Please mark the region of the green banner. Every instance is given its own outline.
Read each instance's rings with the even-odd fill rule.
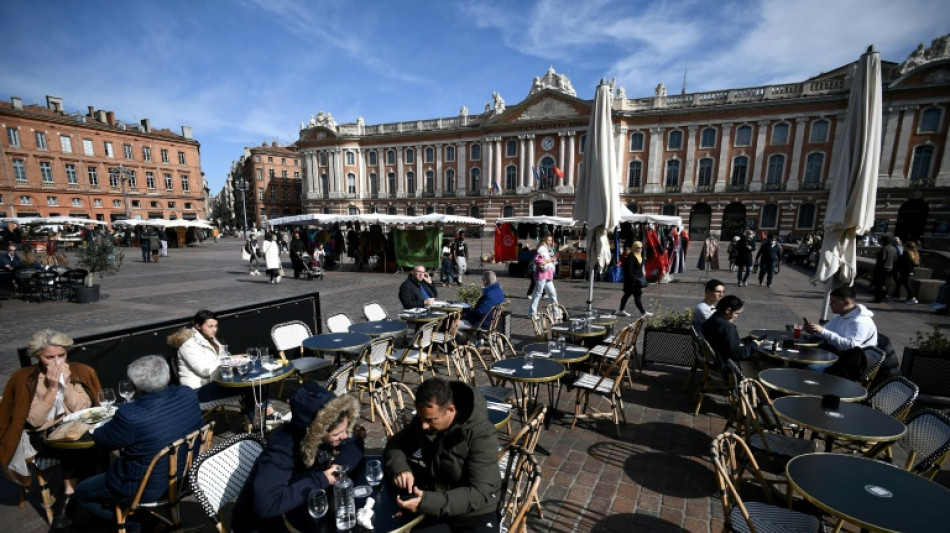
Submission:
[[[396,264],[402,267],[410,268],[420,264],[429,269],[439,268],[440,264],[440,253],[442,237],[442,231],[437,228],[432,227],[419,230],[393,230]]]

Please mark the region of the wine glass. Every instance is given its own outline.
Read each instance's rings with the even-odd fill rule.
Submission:
[[[104,407],[108,413],[116,400],[116,396],[114,390],[110,388],[104,388],[99,391],[98,398],[100,406]]]
[[[247,358],[251,364],[252,370],[259,357],[259,349],[256,347],[249,347],[247,350]]]
[[[228,345],[222,344],[220,345],[219,354],[221,356],[230,356],[231,354],[229,350]]]
[[[369,460],[366,465],[366,477],[367,483],[375,489],[381,482],[383,478],[383,474],[381,462],[378,460]]]
[[[131,382],[127,380],[123,380],[118,384],[119,395],[125,399],[125,403],[130,403],[135,394],[135,388]]]
[[[325,490],[319,489],[309,493],[307,502],[309,514],[314,518],[320,518],[326,515],[328,508],[328,502]]]

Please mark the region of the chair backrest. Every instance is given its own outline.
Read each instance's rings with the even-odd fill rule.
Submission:
[[[43,286],[50,286],[55,283],[55,281],[58,276],[57,272],[49,271],[37,271],[31,275],[31,280],[34,285],[38,287]]]
[[[374,390],[371,399],[376,412],[380,417],[387,438],[391,437],[404,428],[412,419],[414,408],[414,395],[409,387],[403,383],[395,382],[390,382]]]
[[[344,333],[348,332],[349,328],[353,323],[349,316],[344,313],[337,313],[327,317],[326,322],[327,328],[330,333]]]
[[[750,439],[753,431],[761,436],[762,444],[766,450],[771,453],[768,440],[764,435],[767,431],[785,434],[778,415],[764,386],[757,380],[750,378],[744,378],[739,385],[741,413],[740,421],[744,424],[746,440]]]
[[[714,440],[711,447],[711,453],[717,477],[724,517],[726,524],[730,525],[731,510],[734,506],[739,508],[750,530],[755,532],[756,530],[750,519],[750,515],[739,494],[738,488],[746,471],[752,473],[766,495],[767,500],[771,503],[771,489],[769,483],[764,477],[750,449],[742,438],[732,433],[725,433],[717,436]]]
[[[276,348],[280,353],[282,357],[286,358],[286,352],[292,350],[301,350],[303,341],[313,335],[307,323],[297,320],[277,324],[271,328],[271,338]]]
[[[510,445],[517,445],[522,447],[529,453],[533,453],[537,445],[548,409],[545,405],[539,404],[528,420],[526,424],[511,438]]]
[[[153,457],[129,505],[130,509],[134,510],[142,503],[143,495],[156,468],[163,462],[167,462],[167,505],[176,506],[180,497],[180,484],[184,476],[189,470],[195,457],[206,451],[210,446],[213,436],[214,422],[210,422],[202,427],[173,442],[159,450]]]
[[[234,436],[204,453],[196,459],[189,473],[189,482],[198,501],[208,516],[218,524],[220,520],[218,514],[222,507],[237,498],[248,479],[255,463],[265,446],[265,441],[258,435],[246,433]]]
[[[541,341],[548,340],[550,335],[550,323],[548,315],[545,313],[538,313],[531,316],[531,321],[535,336],[535,339]]]
[[[379,366],[387,362],[393,346],[394,340],[392,336],[381,336],[374,339],[364,347],[360,357],[361,362],[371,366]]]
[[[613,360],[608,360],[602,363],[597,371],[599,378],[592,390],[600,392],[604,392],[603,386],[610,380],[610,390],[611,394],[617,395],[622,384],[622,379],[626,372],[629,360],[629,351],[621,351],[619,355]],[[605,363],[609,361],[610,365]]]
[[[352,370],[358,364],[354,362],[347,362],[334,371],[328,379],[326,387],[328,390],[334,393],[337,398],[349,392]]]
[[[365,318],[369,321],[373,321],[386,320],[390,318],[388,313],[384,307],[378,302],[374,301],[363,305],[363,311]]]
[[[462,318],[462,314],[461,309],[450,309],[440,321],[437,329],[443,333],[446,342],[454,342],[456,338]]]
[[[477,358],[479,356],[477,349],[468,345],[463,345],[456,350],[449,353],[450,363],[449,368],[454,371],[458,380],[475,387],[476,383],[472,356],[473,352]]]
[[[886,355],[884,351],[876,347],[864,347],[862,350],[866,360],[866,369],[860,375],[857,382],[866,388],[870,386],[876,375],[883,364]]]
[[[489,347],[494,361],[498,361],[509,358],[518,356],[518,352],[514,349],[509,337],[500,332],[489,339]]]
[[[552,303],[547,306],[547,313],[553,324],[564,322],[570,319],[570,314],[564,306],[558,303]]]
[[[412,349],[423,351],[431,351],[432,339],[433,334],[439,323],[438,321],[424,323],[417,331],[410,345],[406,349],[406,355]]]
[[[483,316],[476,329],[477,330],[493,332],[497,327],[497,322],[500,318],[503,304],[497,304],[489,309],[489,311]]]
[[[909,451],[905,469],[932,480],[950,452],[950,416],[934,409],[927,408],[915,412],[906,420],[907,432],[899,441],[900,445]]]
[[[870,392],[867,401],[874,408],[901,420],[905,418],[910,411],[919,392],[918,386],[903,376],[895,376],[884,381]]]
[[[537,495],[541,480],[541,468],[532,453],[517,445],[510,445],[501,452],[507,455],[507,463],[506,470],[502,477],[501,496],[498,507],[502,529],[512,533],[520,533],[526,530],[526,516]]]

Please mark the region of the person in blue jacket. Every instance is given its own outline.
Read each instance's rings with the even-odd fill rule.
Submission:
[[[237,533],[285,530],[281,515],[305,504],[310,493],[316,490],[328,490],[338,479],[333,475],[339,464],[352,471],[363,458],[364,436],[361,430],[357,436],[351,435],[359,416],[359,402],[355,397],[347,395],[338,397],[321,386],[309,382],[300,386],[290,398],[292,420],[271,436],[239,498],[232,514],[232,530]]]
[[[136,390],[135,401],[120,405],[112,419],[94,432],[92,436],[98,448],[105,451],[120,450],[119,456],[106,473],[87,478],[76,486],[74,498],[91,514],[114,524],[114,502],[131,502],[155,454],[167,445],[204,426],[196,391],[186,386],[170,385],[170,370],[164,358],[152,354],[135,360],[128,366],[127,375]],[[168,461],[159,461],[152,472],[142,497],[143,502],[159,500],[168,491]],[[142,526],[132,514],[126,522],[126,532],[138,532]]]
[[[489,320],[484,320],[485,316],[489,313],[492,308],[506,301],[506,296],[497,279],[496,274],[492,271],[485,271],[482,276],[482,280],[484,287],[481,295],[474,306],[465,313],[459,327],[464,330],[470,330],[476,328],[482,323],[482,329],[488,329]]]

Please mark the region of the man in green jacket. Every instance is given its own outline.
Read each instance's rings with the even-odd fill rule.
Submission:
[[[424,514],[428,518],[415,531],[453,531],[496,533],[500,530],[497,509],[500,496],[501,481],[497,459],[499,450],[496,430],[487,417],[486,402],[482,395],[464,383],[434,378],[421,383],[415,393],[416,415],[408,425],[387,442],[385,451],[386,469],[394,484],[403,494],[396,499],[399,506],[409,511]]]

